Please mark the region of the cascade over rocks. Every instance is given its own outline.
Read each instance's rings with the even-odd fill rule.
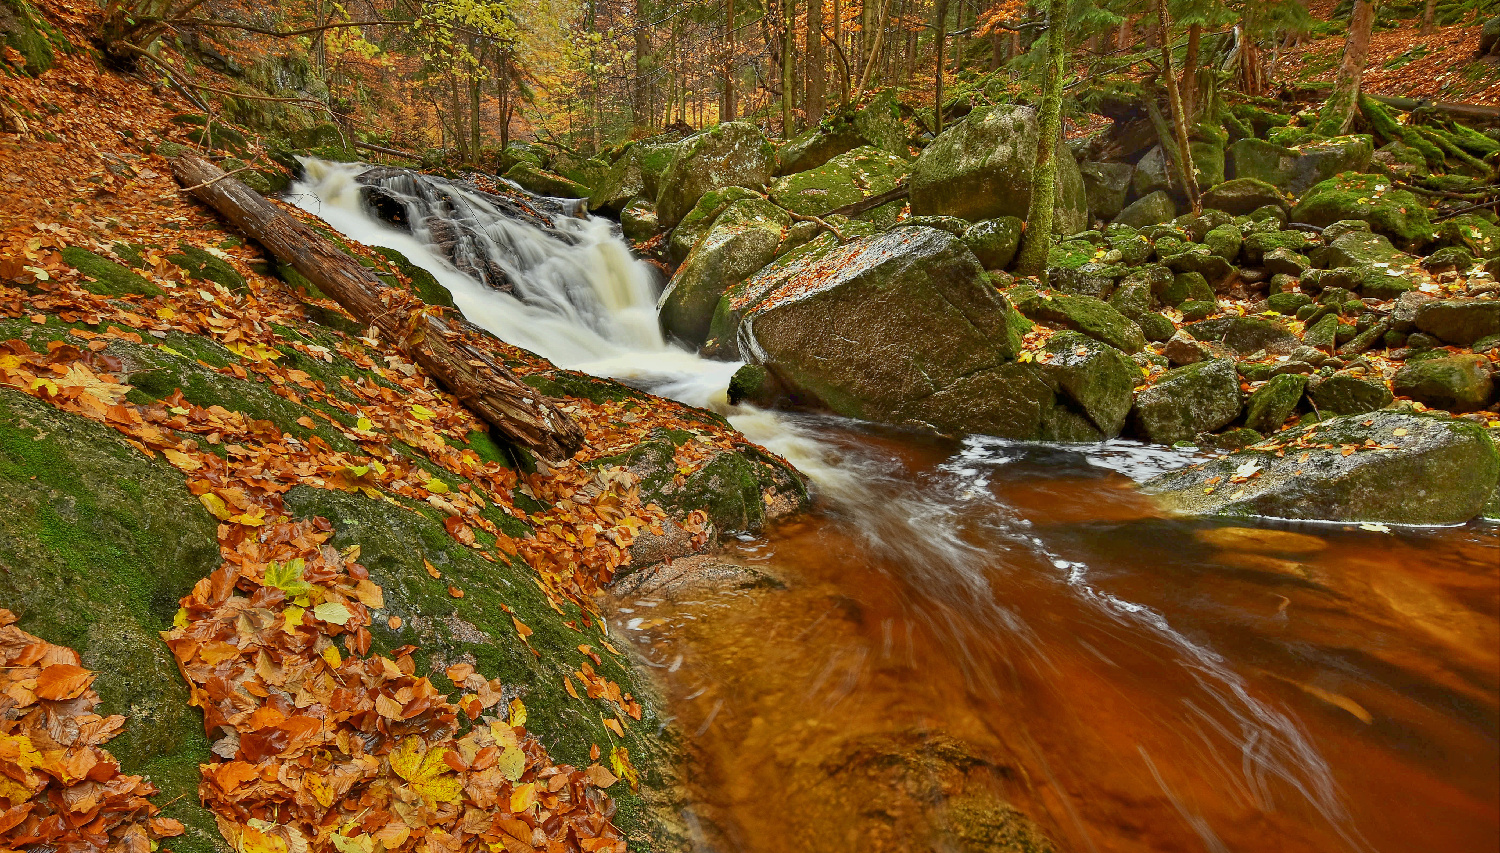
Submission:
[[[912,215],[945,215],[975,221],[1002,216],[1026,217],[1029,203],[1031,176],[1036,158],[1038,129],[1034,109],[1025,106],[1007,105],[972,112],[965,120],[942,132],[921,154],[912,168],[910,201]],[[1088,226],[1088,208],[1083,179],[1072,153],[1059,141],[1056,152],[1058,183],[1055,232],[1065,235],[1080,232]]]
[[[1422,415],[1385,411],[1344,417],[1286,431],[1223,458],[1158,476],[1144,487],[1174,511],[1202,514],[1430,525],[1463,523],[1478,515],[1500,478],[1500,452],[1480,425],[1436,414]]]

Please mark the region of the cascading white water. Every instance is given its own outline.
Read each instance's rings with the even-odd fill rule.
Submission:
[[[462,221],[489,262],[501,268],[515,292],[496,291],[454,268],[437,250],[424,214],[411,216],[409,233],[382,223],[365,207],[357,178],[368,166],[308,160],[304,180],[294,186],[288,198],[354,240],[399,250],[445,285],[465,317],[506,341],[542,355],[562,367],[621,380],[686,403],[720,411],[751,440],[783,456],[811,478],[816,488],[873,549],[898,554],[912,582],[926,593],[925,619],[938,624],[957,611],[1005,628],[1008,636],[1025,644],[1030,633],[1022,615],[1011,611],[991,584],[993,548],[1021,547],[1046,557],[1090,605],[1175,649],[1183,666],[1194,672],[1205,694],[1226,708],[1241,731],[1230,737],[1243,751],[1247,778],[1269,774],[1290,780],[1333,825],[1343,823],[1342,809],[1326,765],[1292,720],[1248,695],[1241,680],[1214,653],[1176,632],[1158,612],[1098,592],[1087,581],[1087,567],[1059,556],[988,492],[987,476],[1006,461],[1009,442],[979,438],[940,470],[942,482],[894,483],[891,466],[869,453],[823,440],[799,417],[727,404],[726,388],[739,363],[706,360],[665,340],[655,317],[660,281],[650,266],[633,258],[611,221],[557,216],[552,227],[562,238],[498,210],[487,196],[444,181],[448,206],[434,213]],[[1119,469],[1137,477],[1187,463],[1185,455],[1123,442],[1084,450],[1089,464]],[[974,500],[987,501],[992,521],[977,543],[966,528],[961,507]],[[983,682],[997,652],[958,648]]]

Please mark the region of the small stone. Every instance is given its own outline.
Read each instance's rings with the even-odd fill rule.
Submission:
[[[1374,411],[1389,405],[1393,398],[1389,389],[1382,383],[1346,372],[1338,372],[1309,387],[1308,395],[1317,411],[1337,415],[1348,415]]]
[[[1282,374],[1274,377],[1250,395],[1246,407],[1246,426],[1261,433],[1270,433],[1278,431],[1283,423],[1294,413],[1302,397],[1307,381],[1306,375]]]

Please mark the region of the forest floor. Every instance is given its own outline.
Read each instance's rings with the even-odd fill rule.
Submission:
[[[1500,59],[1482,57],[1479,53],[1480,21],[1436,29],[1432,34],[1422,35],[1419,21],[1404,21],[1398,29],[1376,32],[1371,39],[1369,61],[1362,84],[1365,91],[1384,95],[1485,105],[1500,105]],[[1276,68],[1277,79],[1282,82],[1333,82],[1343,53],[1344,37],[1336,34],[1281,52]]]

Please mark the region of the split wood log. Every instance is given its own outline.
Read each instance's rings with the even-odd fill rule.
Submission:
[[[464,341],[460,330],[447,323],[411,295],[389,287],[324,236],[207,161],[187,153],[172,159],[173,174],[178,183],[339,303],[359,321],[402,348],[413,362],[427,370],[442,386],[507,439],[554,462],[568,457],[584,444],[584,434],[579,426],[542,394],[521,382],[508,368]]]

